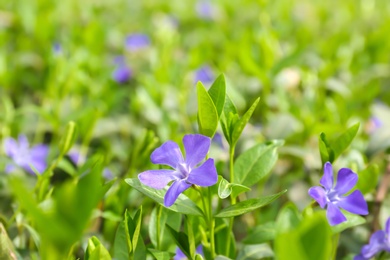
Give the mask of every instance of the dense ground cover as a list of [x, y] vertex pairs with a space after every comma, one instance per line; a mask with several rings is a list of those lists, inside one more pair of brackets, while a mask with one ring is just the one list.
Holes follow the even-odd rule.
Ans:
[[340, 1], [281, 0], [275, 1], [123, 1], [87, 1], [14, 0], [0, 2], [0, 192], [0, 259], [178, 259], [182, 256], [191, 259], [350, 259], [359, 254], [366, 259], [374, 255], [379, 259], [386, 259], [390, 250], [390, 208], [388, 187], [390, 183], [390, 86], [390, 2], [385, 0], [359, 1], [348, 0]]

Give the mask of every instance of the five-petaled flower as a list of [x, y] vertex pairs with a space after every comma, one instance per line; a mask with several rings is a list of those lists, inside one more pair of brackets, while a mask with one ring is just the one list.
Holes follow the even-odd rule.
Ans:
[[194, 134], [190, 135], [185, 135], [183, 139], [184, 149], [185, 147], [186, 158], [184, 159], [179, 147], [174, 141], [167, 141], [151, 153], [151, 159], [152, 163], [166, 165], [171, 167], [175, 170], [166, 169], [154, 170], [150, 170], [143, 172], [138, 175], [139, 180], [145, 185], [149, 186], [156, 189], [163, 189], [169, 182], [173, 181], [164, 198], [164, 205], [168, 207], [174, 203], [179, 195], [194, 184], [196, 185], [205, 187], [214, 185], [217, 181], [218, 178], [216, 169], [214, 164], [214, 160], [210, 158], [201, 164], [208, 152], [211, 142], [211, 138], [198, 134]]
[[358, 179], [358, 175], [348, 168], [341, 168], [338, 173], [337, 178], [337, 182], [334, 186], [333, 172], [331, 163], [327, 162], [324, 166], [324, 174], [319, 183], [324, 187], [317, 186], [310, 188], [308, 194], [317, 201], [321, 208], [326, 208], [327, 218], [331, 226], [339, 224], [347, 220], [343, 213], [341, 212], [340, 208], [355, 214], [364, 215], [368, 215], [368, 209], [367, 204], [362, 194], [359, 190], [355, 190], [350, 194], [346, 196], [343, 196], [353, 188], [356, 184]]
[[360, 254], [354, 257], [354, 260], [364, 260], [372, 258], [374, 255], [382, 251], [385, 251], [390, 252], [390, 218], [388, 218], [386, 222], [385, 229], [386, 230], [379, 230], [372, 234], [371, 238], [370, 239], [369, 244], [363, 246]]
[[11, 138], [6, 138], [4, 142], [4, 147], [6, 155], [12, 159], [14, 163], [7, 165], [5, 171], [8, 173], [14, 170], [15, 166], [21, 167], [31, 174], [35, 174], [34, 169], [41, 174], [46, 168], [46, 158], [48, 154], [48, 146], [42, 144], [36, 145], [30, 148], [29, 143], [25, 135], [19, 135], [18, 140]]

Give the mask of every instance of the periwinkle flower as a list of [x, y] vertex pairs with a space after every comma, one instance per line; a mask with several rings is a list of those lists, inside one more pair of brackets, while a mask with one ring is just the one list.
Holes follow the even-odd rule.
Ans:
[[210, 67], [207, 65], [205, 65], [196, 70], [194, 74], [194, 80], [196, 84], [199, 80], [200, 81], [204, 84], [206, 84], [210, 83], [214, 80], [214, 76], [212, 71]]
[[6, 165], [6, 174], [14, 170], [16, 166], [18, 166], [24, 169], [29, 173], [34, 175], [35, 173], [33, 167], [37, 172], [41, 173], [45, 170], [47, 165], [46, 160], [48, 153], [49, 149], [47, 145], [42, 144], [36, 145], [30, 148], [29, 143], [25, 135], [19, 135], [17, 140], [10, 138], [6, 138], [4, 142], [4, 148], [6, 155], [12, 159], [14, 163]]
[[211, 19], [214, 17], [215, 11], [213, 6], [210, 1], [204, 0], [199, 0], [196, 4], [196, 11], [199, 17], [205, 19]]
[[116, 67], [112, 74], [112, 78], [117, 82], [121, 84], [123, 84], [127, 82], [132, 76], [132, 72], [130, 68], [127, 65], [125, 61], [124, 57], [120, 56], [115, 59], [114, 62], [116, 65]]
[[327, 162], [324, 166], [324, 174], [319, 183], [324, 187], [316, 186], [310, 188], [308, 192], [311, 197], [317, 201], [321, 208], [326, 208], [327, 219], [332, 226], [339, 224], [347, 220], [343, 213], [341, 212], [340, 208], [345, 210], [354, 214], [364, 215], [368, 215], [368, 209], [366, 201], [365, 201], [362, 193], [358, 190], [354, 190], [350, 195], [343, 196], [348, 192], [356, 185], [358, 179], [358, 175], [348, 168], [341, 168], [338, 173], [337, 178], [337, 182], [334, 186], [333, 172], [331, 163]]
[[[177, 247], [175, 256], [174, 256], [173, 260], [186, 260], [188, 259], [186, 255], [181, 251], [179, 247]], [[196, 249], [196, 254], [200, 254], [200, 255], [204, 256], [203, 249], [202, 245], [200, 244]]]
[[129, 35], [126, 37], [125, 44], [127, 50], [132, 51], [137, 51], [144, 48], [149, 46], [150, 44], [150, 40], [148, 36], [144, 34], [139, 33], [136, 33]]
[[372, 258], [373, 256], [382, 251], [385, 251], [390, 252], [390, 218], [388, 218], [386, 222], [385, 229], [386, 230], [379, 230], [372, 234], [371, 238], [370, 239], [369, 244], [363, 246], [360, 254], [354, 257], [354, 260], [364, 260]]
[[203, 163], [201, 163], [205, 158], [208, 152], [211, 142], [211, 138], [198, 134], [184, 135], [183, 142], [186, 155], [185, 160], [179, 148], [178, 144], [172, 141], [168, 141], [164, 143], [159, 147], [155, 149], [151, 155], [151, 161], [155, 164], [161, 164], [169, 166], [173, 168], [173, 170], [168, 169], [150, 170], [143, 172], [138, 175], [139, 180], [145, 185], [149, 186], [156, 189], [163, 189], [169, 182], [173, 181], [164, 198], [164, 205], [167, 207], [172, 206], [180, 194], [189, 188], [194, 184], [196, 185], [205, 187], [214, 185], [217, 181], [218, 178], [216, 169], [213, 158], [208, 159]]

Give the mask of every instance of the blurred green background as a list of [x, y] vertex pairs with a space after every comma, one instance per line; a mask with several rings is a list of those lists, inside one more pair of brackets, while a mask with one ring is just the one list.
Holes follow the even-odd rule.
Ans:
[[[169, 139], [179, 141], [184, 134], [197, 132], [196, 113], [196, 81], [199, 77], [199, 69], [206, 70], [210, 78], [200, 78], [207, 87], [221, 72], [227, 77], [227, 92], [242, 114], [257, 97], [261, 97], [260, 104], [237, 147], [241, 151], [256, 143], [272, 139], [286, 139], [286, 145], [280, 149], [280, 158], [272, 176], [264, 186], [265, 193], [282, 188], [289, 189], [288, 198], [302, 209], [310, 200], [306, 193], [308, 186], [319, 178], [321, 162], [318, 150], [318, 135], [323, 131], [330, 137], [336, 136], [354, 123], [361, 122], [360, 131], [351, 148], [337, 163], [358, 170], [373, 162], [378, 163], [380, 171], [385, 167], [384, 155], [390, 144], [390, 30], [390, 2], [386, 0], [359, 0], [330, 1], [294, 0], [258, 1], [241, 0], [221, 1], [161, 1], [87, 0], [83, 1], [15, 0], [1, 0], [0, 5], [0, 134], [1, 138], [26, 133], [31, 142], [51, 144], [50, 156], [54, 159], [58, 151], [56, 145], [64, 133], [67, 122], [74, 120], [78, 126], [77, 148], [85, 158], [100, 153], [104, 158], [104, 163], [118, 178], [131, 177], [148, 168], [150, 151], [159, 143]], [[150, 41], [147, 46], [134, 50], [126, 46], [126, 39], [133, 34], [145, 34]], [[118, 66], [127, 68], [132, 74], [123, 82], [118, 82], [114, 75]], [[211, 151], [221, 163], [220, 170], [225, 171], [226, 152], [222, 147]], [[120, 217], [124, 207], [137, 203], [128, 201], [125, 194], [120, 202], [111, 203]], [[260, 222], [274, 217], [275, 211], [269, 210], [270, 214], [256, 220]], [[10, 202], [2, 204], [6, 216], [10, 210]], [[9, 198], [3, 185], [2, 197]]]

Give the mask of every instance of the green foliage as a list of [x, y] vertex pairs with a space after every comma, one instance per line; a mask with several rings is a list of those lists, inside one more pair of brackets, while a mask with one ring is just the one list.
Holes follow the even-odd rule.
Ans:
[[94, 236], [88, 240], [88, 245], [85, 254], [85, 259], [88, 260], [111, 260], [111, 257], [108, 251], [107, 250], [101, 243], [97, 237]]
[[252, 211], [259, 208], [267, 205], [275, 200], [285, 193], [288, 190], [284, 190], [276, 194], [267, 196], [257, 199], [249, 199], [230, 206], [223, 209], [216, 214], [215, 217], [222, 218], [232, 217], [244, 214]]
[[[210, 96], [201, 82], [197, 82], [198, 105], [198, 120], [199, 130], [201, 134], [211, 137], [213, 137], [218, 126], [218, 112], [212, 98]], [[217, 98], [219, 97], [214, 97]]]
[[235, 182], [242, 185], [250, 187], [264, 178], [271, 170], [275, 164], [277, 160], [278, 156], [277, 152], [277, 148], [283, 145], [283, 141], [279, 140], [275, 140], [263, 144], [259, 144], [251, 148], [240, 155], [237, 159], [234, 166], [235, 178]]
[[[170, 210], [181, 213], [186, 214], [198, 216], [202, 216], [203, 214], [202, 210], [193, 202], [189, 198], [183, 194], [181, 194], [173, 205], [169, 207]], [[164, 197], [167, 189], [157, 190], [141, 184], [137, 178], [129, 179], [125, 179], [126, 183], [145, 195], [152, 199], [161, 205], [164, 205]]]

